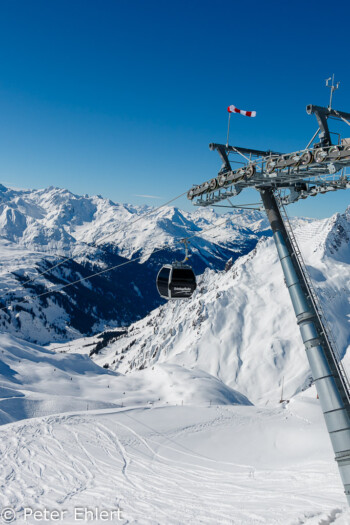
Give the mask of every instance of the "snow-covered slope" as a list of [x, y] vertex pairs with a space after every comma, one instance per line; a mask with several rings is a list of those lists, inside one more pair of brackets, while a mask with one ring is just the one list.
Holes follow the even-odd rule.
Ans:
[[[284, 377], [284, 397], [289, 398], [310, 384], [310, 374], [303, 346], [272, 239], [263, 239], [250, 254], [237, 260], [228, 272], [206, 270], [192, 299], [187, 302], [170, 302], [152, 312], [144, 319], [130, 326], [125, 333], [110, 342], [92, 357], [100, 364], [108, 364], [112, 369], [126, 373], [133, 370], [152, 366], [156, 363], [170, 363], [206, 371], [244, 394], [255, 403], [274, 403], [280, 398], [282, 382]], [[350, 314], [349, 294], [350, 290], [350, 209], [342, 215], [338, 214], [329, 219], [305, 224], [296, 232], [310, 272], [334, 331], [343, 357], [350, 342], [349, 318]], [[82, 344], [77, 340], [74, 349], [78, 351]], [[345, 364], [350, 363], [350, 357], [346, 355]], [[89, 349], [94, 352], [93, 344]]]
[[77, 521], [89, 522], [87, 512], [97, 513], [94, 523], [106, 522], [106, 512], [113, 510], [111, 522], [153, 525], [181, 525], [191, 523], [250, 525], [257, 523], [268, 525], [319, 525], [323, 523], [347, 524], [350, 516], [314, 387], [286, 403], [260, 407], [253, 407], [246, 398], [206, 373], [169, 364], [157, 364], [147, 370], [135, 371], [125, 376], [98, 367], [86, 356], [51, 352], [5, 334], [0, 334], [0, 448], [1, 459], [0, 480], [0, 508], [19, 525], [38, 523], [40, 513], [48, 512], [46, 522], [55, 522], [50, 513], [53, 509], [60, 514], [60, 522], [71, 525]]
[[[221, 270], [229, 258], [235, 259], [253, 248], [262, 234], [266, 232], [267, 222], [262, 213], [254, 211], [236, 211], [225, 215], [227, 220], [210, 210], [199, 210], [191, 214], [171, 207], [156, 209], [114, 203], [99, 196], [92, 197], [75, 195], [66, 190], [51, 187], [44, 190], [16, 191], [0, 186], [0, 308], [13, 305], [4, 311], [0, 310], [0, 327], [31, 341], [45, 343], [56, 340], [63, 340], [93, 333], [106, 327], [124, 325], [141, 318], [163, 302], [156, 291], [155, 280], [159, 268], [163, 263], [183, 258], [184, 254], [179, 239], [195, 235], [191, 240], [191, 263], [199, 275], [207, 267]], [[63, 293], [53, 293], [43, 299], [32, 299], [55, 286], [64, 285], [99, 271], [119, 264], [123, 266], [115, 270], [65, 289]], [[129, 265], [125, 265], [132, 257], [141, 259]], [[66, 256], [74, 258], [58, 266]], [[47, 272], [39, 278], [39, 272]], [[30, 301], [23, 300], [30, 295]]]
[[[0, 508], [12, 507], [18, 525], [38, 523], [38, 515], [30, 515], [30, 510], [58, 510], [61, 524], [72, 525], [78, 521], [89, 522], [85, 510], [96, 512], [93, 523], [109, 523], [156, 525], [206, 524], [211, 525], [319, 525], [323, 524], [348, 525], [350, 517], [336, 465], [333, 458], [316, 398], [300, 398], [283, 407], [261, 408], [242, 406], [172, 406], [149, 409], [116, 409], [61, 415], [35, 419], [8, 425], [0, 429], [0, 446], [1, 460]], [[47, 522], [54, 523], [49, 514]]]
[[217, 379], [204, 372], [187, 370], [176, 365], [158, 365], [152, 369], [141, 371], [127, 377], [98, 366], [85, 355], [56, 353], [6, 334], [0, 334], [0, 425], [21, 419], [64, 412], [124, 406], [179, 404], [206, 404], [210, 402], [218, 404], [250, 404], [249, 399], [228, 387]]

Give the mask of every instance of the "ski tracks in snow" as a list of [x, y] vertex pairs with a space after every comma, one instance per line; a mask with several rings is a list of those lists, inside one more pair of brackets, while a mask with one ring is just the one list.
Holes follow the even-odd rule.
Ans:
[[[215, 446], [220, 447], [220, 429], [235, 422], [227, 411], [207, 408], [201, 421], [193, 421], [188, 416], [176, 426], [172, 423], [169, 428], [157, 424], [156, 410], [85, 413], [34, 419], [4, 426], [0, 431], [1, 473], [2, 485], [0, 495], [0, 505], [14, 507], [17, 513], [17, 523], [25, 523], [22, 510], [26, 507], [68, 510], [63, 523], [74, 524], [73, 513], [75, 506], [105, 509], [122, 509], [122, 523], [138, 523], [144, 525], [216, 524], [250, 525], [299, 524], [338, 523], [334, 516], [342, 513], [339, 505], [335, 506], [325, 487], [320, 491], [329, 473], [322, 471], [322, 467], [312, 465], [301, 476], [296, 469], [261, 470], [250, 464], [238, 464], [231, 461], [215, 460]], [[196, 452], [196, 443], [214, 429], [217, 433], [218, 441], [209, 445], [209, 455]], [[180, 415], [180, 411], [172, 412], [170, 407], [159, 413], [160, 418]], [[303, 483], [315, 488], [312, 494], [304, 492]], [[236, 413], [236, 424], [242, 425]]]

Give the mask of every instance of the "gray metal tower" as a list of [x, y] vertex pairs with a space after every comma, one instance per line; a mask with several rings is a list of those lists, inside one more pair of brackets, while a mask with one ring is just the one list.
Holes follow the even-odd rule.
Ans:
[[[275, 243], [290, 296], [323, 412], [349, 505], [350, 505], [350, 384], [342, 365], [333, 335], [325, 317], [308, 273], [285, 211], [285, 205], [307, 197], [340, 189], [350, 188], [350, 181], [346, 174], [346, 167], [350, 165], [350, 139], [340, 139], [337, 145], [332, 144], [330, 132], [328, 128], [328, 118], [339, 119], [349, 124], [350, 114], [331, 109], [331, 100], [329, 108], [307, 105], [307, 113], [316, 115], [319, 128], [305, 149], [287, 154], [256, 150], [219, 144], [210, 144], [210, 149], [217, 150], [222, 161], [222, 167], [217, 177], [192, 188], [188, 191], [188, 198], [198, 206], [221, 206], [217, 203], [228, 198], [229, 207], [240, 207], [232, 204], [230, 198], [237, 196], [245, 187], [253, 187], [260, 192], [262, 202], [271, 226]], [[240, 167], [233, 169], [231, 165], [240, 157]], [[331, 97], [335, 88], [332, 81]], [[313, 143], [318, 135], [319, 143]], [[242, 168], [242, 157], [245, 162]]]

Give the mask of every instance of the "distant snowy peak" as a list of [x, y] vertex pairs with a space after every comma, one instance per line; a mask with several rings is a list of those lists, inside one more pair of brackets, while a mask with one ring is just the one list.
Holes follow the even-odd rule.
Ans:
[[312, 257], [312, 254], [317, 254], [321, 259], [330, 255], [337, 259], [343, 258], [345, 262], [349, 261], [350, 251], [349, 253], [350, 231], [350, 208], [349, 206], [343, 214], [337, 213], [328, 219], [316, 220], [296, 225], [295, 234], [305, 256]]
[[145, 261], [155, 249], [162, 247], [179, 248], [179, 240], [184, 237], [193, 237], [192, 243], [195, 249], [206, 248], [207, 243], [220, 245], [235, 242], [241, 239], [255, 238], [268, 230], [268, 225], [265, 215], [259, 211], [236, 210], [222, 216], [209, 209], [196, 210], [191, 213], [167, 206], [153, 209], [147, 206], [136, 206], [115, 203], [99, 196], [77, 196], [67, 190], [53, 187], [41, 190], [12, 190], [1, 186], [0, 191], [0, 235], [6, 239], [34, 249], [39, 247], [48, 251], [69, 250], [76, 244], [87, 243], [102, 245], [106, 244], [113, 245], [119, 254], [129, 258], [135, 254], [141, 254]]
[[348, 261], [350, 252], [349, 253], [350, 231], [350, 218], [349, 207], [344, 215], [339, 213], [332, 217], [328, 229], [326, 239], [326, 247], [332, 255], [341, 260]]
[[[179, 241], [185, 237], [190, 237], [190, 260], [196, 274], [201, 274], [206, 268], [223, 269], [229, 259], [235, 260], [252, 249], [265, 232], [267, 221], [260, 212], [239, 210], [220, 216], [212, 210], [195, 210], [192, 214], [167, 205], [156, 208], [115, 203], [100, 196], [75, 195], [67, 190], [53, 187], [39, 190], [13, 190], [1, 186], [0, 191], [0, 247], [2, 254], [0, 265], [0, 307], [12, 307], [0, 312], [0, 327], [36, 342], [44, 343], [54, 340], [72, 338], [102, 330], [106, 326], [123, 326], [141, 318], [163, 302], [155, 287], [156, 274], [163, 263], [184, 259], [184, 247]], [[35, 297], [53, 289], [79, 280], [108, 267], [117, 268], [91, 280], [84, 280], [58, 294], [51, 294], [39, 300]], [[125, 263], [131, 259], [135, 261], [129, 266]]]

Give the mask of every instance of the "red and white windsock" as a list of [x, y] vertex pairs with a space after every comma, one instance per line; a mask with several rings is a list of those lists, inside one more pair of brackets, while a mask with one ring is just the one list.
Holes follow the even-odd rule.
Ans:
[[256, 115], [256, 111], [247, 111], [241, 110], [234, 106], [235, 105], [230, 105], [227, 109], [229, 113], [238, 113], [245, 116], [251, 117], [255, 117]]

